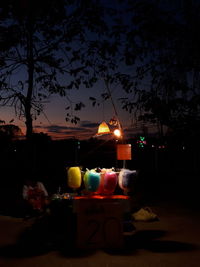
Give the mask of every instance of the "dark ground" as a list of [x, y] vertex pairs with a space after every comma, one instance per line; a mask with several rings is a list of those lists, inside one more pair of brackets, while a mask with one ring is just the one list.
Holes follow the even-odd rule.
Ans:
[[[195, 198], [196, 205], [193, 205], [192, 200], [187, 202], [187, 197], [185, 198], [179, 194], [173, 196], [163, 196], [158, 200], [149, 201], [149, 205], [158, 216], [160, 220], [153, 222], [135, 222], [136, 230], [134, 235], [125, 238], [125, 249], [116, 251], [100, 249], [93, 251], [65, 251], [64, 248], [68, 241], [64, 244], [62, 248], [55, 247], [50, 244], [44, 242], [45, 246], [40, 242], [46, 238], [41, 236], [37, 239], [30, 236], [30, 231], [33, 220], [24, 221], [23, 219], [9, 216], [0, 216], [0, 266], [5, 267], [14, 266], [19, 267], [62, 266], [68, 266], [72, 267], [81, 266], [88, 267], [92, 266], [103, 267], [120, 267], [124, 266], [151, 267], [187, 267], [198, 267], [200, 260], [200, 214], [197, 203]], [[25, 238], [21, 244], [20, 241], [25, 232], [29, 234], [29, 238]]]
[[[0, 204], [0, 267], [22, 267], [63, 266], [76, 267], [80, 266], [89, 267], [120, 267], [124, 266], [145, 267], [200, 267], [200, 199], [198, 182], [200, 177], [199, 154], [200, 150], [196, 150], [195, 153], [175, 152], [171, 151], [159, 152], [159, 155], [151, 152], [146, 154], [140, 153], [133, 157], [133, 161], [127, 167], [131, 169], [142, 169], [139, 181], [138, 190], [142, 206], [150, 206], [159, 217], [159, 221], [151, 222], [135, 222], [136, 230], [134, 236], [125, 238], [125, 249], [116, 251], [99, 249], [94, 251], [69, 251], [64, 247], [69, 244], [67, 237], [61, 246], [54, 246], [47, 237], [48, 229], [45, 228], [45, 232], [39, 231], [32, 231], [32, 220], [24, 221], [21, 217], [19, 206], [23, 182], [23, 178], [30, 174], [26, 171], [28, 164], [19, 156], [13, 155], [13, 161], [6, 166], [2, 160], [1, 173]], [[52, 161], [41, 156], [49, 164], [39, 163], [43, 166], [43, 173], [38, 172], [44, 179], [42, 180], [50, 192], [55, 193], [58, 186], [63, 185], [64, 191], [66, 184], [66, 177], [62, 170], [68, 165], [58, 157], [60, 153], [53, 153], [48, 156], [52, 157]], [[91, 156], [93, 166], [97, 166], [100, 161]], [[55, 156], [59, 163], [54, 171], [50, 167], [55, 165]], [[47, 178], [42, 175], [48, 173]], [[105, 157], [100, 157], [106, 162]], [[10, 153], [8, 159], [11, 160]], [[113, 166], [110, 162], [108, 166]], [[87, 163], [86, 166], [90, 167]]]

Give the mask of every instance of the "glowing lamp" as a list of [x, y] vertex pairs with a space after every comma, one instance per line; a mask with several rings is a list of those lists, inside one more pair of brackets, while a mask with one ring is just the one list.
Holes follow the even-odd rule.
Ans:
[[76, 189], [80, 187], [81, 185], [82, 178], [81, 177], [81, 171], [79, 167], [70, 167], [68, 170], [68, 186], [71, 188]]
[[139, 173], [135, 170], [122, 169], [119, 174], [118, 179], [118, 183], [120, 188], [125, 191], [129, 191], [129, 190], [133, 189], [137, 179], [138, 174]]
[[110, 130], [108, 126], [104, 120], [99, 126], [98, 129], [98, 133], [95, 135], [99, 135], [110, 134]]
[[119, 129], [115, 129], [114, 132], [113, 132], [116, 137], [121, 137], [122, 135], [120, 130]]

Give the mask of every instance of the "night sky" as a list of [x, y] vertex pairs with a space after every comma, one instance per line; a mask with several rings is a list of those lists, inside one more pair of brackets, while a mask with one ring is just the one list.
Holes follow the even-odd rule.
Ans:
[[[47, 105], [46, 103], [44, 112], [34, 121], [34, 132], [42, 132], [46, 133], [55, 139], [66, 138], [71, 138], [86, 139], [92, 137], [97, 131], [99, 125], [104, 119], [107, 123], [114, 115], [114, 110], [110, 100], [105, 101], [102, 105], [93, 107], [89, 98], [90, 94], [97, 96], [97, 98], [100, 93], [98, 87], [90, 89], [82, 88], [76, 91], [72, 90], [70, 94], [72, 100], [76, 101], [81, 100], [87, 105], [80, 112], [76, 112], [76, 115], [80, 117], [80, 121], [76, 125], [69, 122], [66, 122], [65, 118], [66, 110], [66, 99], [56, 95], [51, 97], [48, 101]], [[132, 115], [122, 109], [118, 98], [125, 95], [125, 93], [118, 89], [113, 92], [113, 96], [120, 120], [125, 130], [132, 128]], [[16, 117], [14, 111], [13, 107], [1, 107], [1, 119], [8, 123], [14, 118], [13, 124], [18, 125], [21, 129], [24, 134], [25, 130], [24, 122]], [[135, 124], [135, 128], [139, 129], [140, 127]], [[96, 92], [94, 92], [96, 88]]]
[[[50, 99], [47, 99], [44, 110], [33, 123], [35, 133], [36, 132], [43, 132], [48, 134], [54, 138], [64, 138], [73, 137], [81, 139], [92, 137], [97, 132], [98, 126], [104, 119], [107, 123], [115, 114], [110, 99], [109, 99], [99, 106], [93, 107], [91, 101], [89, 101], [89, 96], [94, 96], [100, 99], [100, 94], [105, 91], [105, 90], [100, 82], [89, 89], [82, 87], [77, 90], [73, 89], [69, 92], [70, 99], [74, 102], [83, 101], [86, 106], [81, 111], [73, 113], [80, 118], [80, 122], [73, 124], [65, 121], [66, 111], [65, 109], [68, 104], [65, 98], [54, 95], [52, 95]], [[121, 97], [126, 97], [129, 95], [118, 86], [112, 92], [112, 96], [115, 102], [120, 120], [126, 136], [131, 138], [131, 134], [137, 133], [142, 131], [142, 123], [136, 123], [134, 120], [132, 115], [122, 109], [121, 105], [118, 99]], [[8, 123], [12, 120], [12, 123], [19, 126], [25, 135], [25, 128], [24, 121], [20, 120], [15, 116], [14, 109], [11, 107], [0, 107], [0, 119]], [[108, 7], [112, 3], [120, 10], [119, 1], [102, 1], [103, 3], [107, 3]], [[121, 2], [122, 14], [126, 7]], [[126, 19], [126, 14], [125, 12], [122, 19], [128, 20], [128, 16]], [[149, 126], [149, 132], [153, 129]], [[135, 71], [131, 68], [131, 72]]]
[[[65, 109], [68, 104], [66, 99], [57, 95], [53, 95], [45, 102], [47, 102], [44, 106], [44, 110], [33, 123], [34, 128], [34, 132], [44, 132], [56, 139], [73, 137], [83, 139], [92, 137], [97, 131], [99, 124], [103, 121], [109, 122], [114, 115], [114, 110], [110, 100], [106, 100], [103, 104], [93, 107], [91, 101], [89, 101], [90, 95], [100, 99], [101, 98], [100, 94], [106, 91], [105, 90], [100, 82], [95, 84], [93, 88], [88, 89], [82, 86], [77, 90], [74, 89], [67, 93], [73, 102], [83, 101], [85, 105], [85, 108], [78, 112], [73, 113], [80, 118], [80, 122], [73, 124], [65, 121], [66, 111]], [[122, 126], [124, 127], [125, 133], [133, 126], [133, 122], [132, 115], [121, 108], [121, 105], [118, 99], [121, 97], [126, 97], [127, 95], [120, 87], [116, 87], [112, 92], [112, 96], [114, 100]], [[13, 124], [18, 125], [24, 134], [26, 132], [24, 120], [20, 120], [16, 115], [13, 107], [0, 107], [0, 119], [9, 124], [11, 120]], [[105, 4], [112, 7], [111, 3], [116, 5], [115, 8], [118, 8], [118, 1], [101, 1]], [[135, 129], [139, 127], [138, 125], [134, 125]], [[16, 80], [18, 82], [18, 75]]]

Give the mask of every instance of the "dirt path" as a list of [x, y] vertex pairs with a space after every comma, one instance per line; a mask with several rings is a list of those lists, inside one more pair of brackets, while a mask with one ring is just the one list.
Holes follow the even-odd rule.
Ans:
[[[20, 246], [19, 241], [24, 232], [30, 229], [32, 222], [6, 216], [0, 216], [0, 267], [41, 267], [45, 266], [52, 267], [60, 267], [64, 266], [75, 267], [81, 266], [88, 267], [121, 267], [123, 266], [130, 267], [199, 267], [200, 257], [200, 214], [195, 210], [182, 207], [178, 205], [162, 203], [152, 208], [158, 215], [160, 221], [152, 222], [135, 222], [136, 230], [134, 236], [126, 238], [126, 249], [122, 251], [99, 250], [91, 252], [75, 253], [73, 254], [63, 253], [49, 244], [48, 249], [37, 251], [34, 246], [30, 245], [31, 241], [25, 246]], [[38, 246], [40, 245], [38, 239]]]

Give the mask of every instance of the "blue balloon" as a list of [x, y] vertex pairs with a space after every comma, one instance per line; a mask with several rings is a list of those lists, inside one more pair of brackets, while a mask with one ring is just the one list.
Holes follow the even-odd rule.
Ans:
[[87, 187], [88, 191], [95, 192], [98, 190], [100, 183], [100, 173], [94, 172], [95, 171], [90, 171], [88, 175], [87, 182]]

